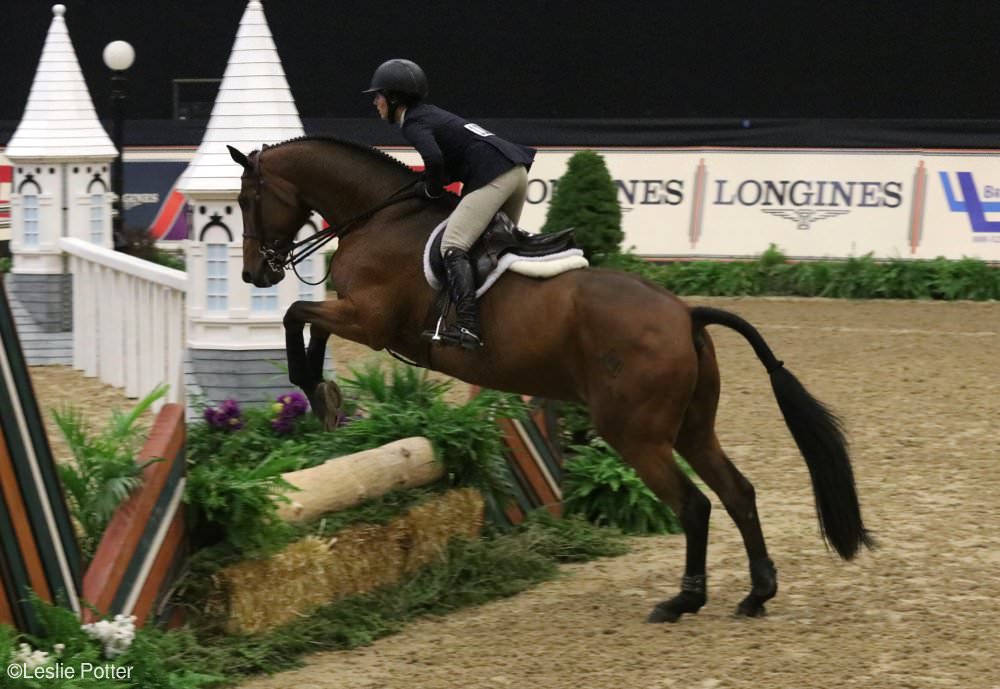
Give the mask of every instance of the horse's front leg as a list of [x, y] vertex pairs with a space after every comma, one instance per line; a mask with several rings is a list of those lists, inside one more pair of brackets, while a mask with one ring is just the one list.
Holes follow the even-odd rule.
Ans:
[[[296, 301], [287, 311], [283, 320], [286, 336], [286, 349], [290, 382], [302, 389], [309, 401], [315, 415], [322, 420], [326, 429], [331, 430], [337, 426], [341, 415], [342, 394], [335, 381], [323, 381], [323, 368], [327, 344], [331, 332], [349, 339], [356, 339], [362, 334], [353, 305], [348, 299], [323, 302]], [[310, 324], [311, 333], [308, 349], [305, 344], [303, 334], [305, 323]]]

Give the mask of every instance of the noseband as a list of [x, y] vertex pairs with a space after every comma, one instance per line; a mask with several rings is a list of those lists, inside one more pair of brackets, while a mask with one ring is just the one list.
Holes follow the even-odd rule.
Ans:
[[276, 272], [284, 268], [288, 262], [288, 256], [290, 249], [282, 251], [277, 248], [278, 238], [274, 238], [269, 243], [264, 236], [262, 206], [264, 179], [260, 159], [263, 152], [268, 146], [264, 144], [260, 151], [255, 151], [250, 154], [249, 159], [255, 187], [254, 200], [254, 221], [252, 230], [248, 229], [244, 223], [243, 239], [257, 239], [260, 253], [269, 269]]
[[414, 191], [404, 193], [420, 180], [415, 179], [396, 191], [385, 201], [372, 208], [350, 218], [338, 226], [327, 221], [328, 227], [299, 242], [289, 242], [287, 248], [278, 249], [279, 237], [267, 240], [263, 226], [262, 201], [265, 181], [261, 166], [261, 156], [268, 147], [265, 143], [259, 151], [254, 151], [248, 156], [254, 181], [254, 225], [252, 231], [248, 231], [244, 222], [243, 238], [257, 240], [259, 252], [269, 269], [276, 273], [291, 267], [300, 281], [312, 285], [319, 284], [327, 279], [330, 267], [319, 282], [311, 283], [303, 279], [296, 270], [296, 266], [334, 238], [342, 238], [369, 219], [379, 211], [389, 206], [411, 199], [425, 198], [421, 193]]

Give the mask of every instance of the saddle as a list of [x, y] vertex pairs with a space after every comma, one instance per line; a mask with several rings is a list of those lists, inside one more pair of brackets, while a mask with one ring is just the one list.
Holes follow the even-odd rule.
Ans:
[[[575, 244], [572, 228], [549, 234], [531, 234], [517, 227], [501, 210], [470, 250], [469, 255], [475, 276], [476, 297], [480, 297], [506, 269], [535, 277], [547, 277], [564, 271], [589, 265], [582, 252]], [[446, 283], [444, 263], [440, 248], [447, 220], [434, 230], [425, 248], [424, 262], [425, 274], [430, 285], [436, 289], [441, 289]]]

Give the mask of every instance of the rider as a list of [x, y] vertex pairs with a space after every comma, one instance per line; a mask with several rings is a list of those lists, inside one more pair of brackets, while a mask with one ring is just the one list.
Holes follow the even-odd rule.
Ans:
[[390, 59], [377, 68], [365, 93], [374, 93], [374, 103], [381, 119], [400, 126], [403, 135], [423, 158], [425, 173], [419, 187], [428, 198], [441, 197], [446, 184], [457, 181], [463, 183], [460, 203], [450, 217], [442, 239], [441, 246], [451, 297], [456, 306], [457, 325], [449, 325], [443, 334], [445, 341], [457, 342], [466, 349], [475, 349], [482, 346], [473, 272], [467, 252], [484, 231], [498, 210], [502, 210], [516, 226], [526, 198], [528, 170], [534, 160], [535, 150], [500, 138], [479, 126], [424, 101], [428, 91], [427, 79], [420, 66], [407, 59]]

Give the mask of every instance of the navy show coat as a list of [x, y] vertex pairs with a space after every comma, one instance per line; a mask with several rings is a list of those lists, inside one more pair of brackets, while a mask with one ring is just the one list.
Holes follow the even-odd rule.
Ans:
[[475, 124], [438, 107], [422, 102], [407, 108], [403, 117], [402, 133], [423, 158], [428, 189], [435, 194], [446, 185], [460, 180], [463, 184], [462, 195], [479, 189], [518, 164], [530, 170], [535, 154], [535, 149], [505, 140]]

